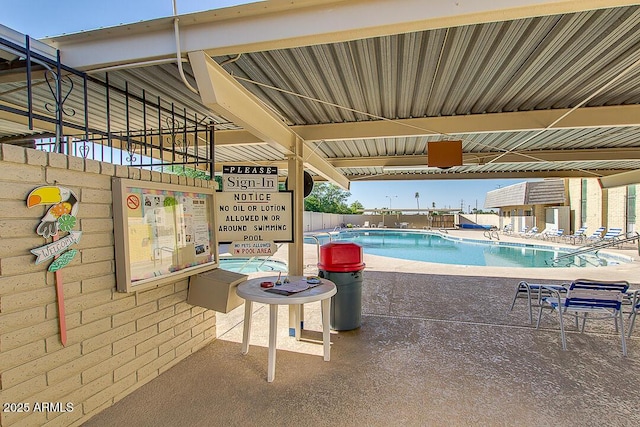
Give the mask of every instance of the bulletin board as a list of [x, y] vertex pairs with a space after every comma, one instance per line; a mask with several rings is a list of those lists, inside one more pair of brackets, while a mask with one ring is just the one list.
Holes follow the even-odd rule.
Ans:
[[215, 241], [213, 211], [214, 203], [213, 190], [160, 183], [145, 182], [119, 178], [113, 178], [113, 196], [117, 289], [121, 292], [131, 292], [170, 283], [217, 267], [217, 242]]

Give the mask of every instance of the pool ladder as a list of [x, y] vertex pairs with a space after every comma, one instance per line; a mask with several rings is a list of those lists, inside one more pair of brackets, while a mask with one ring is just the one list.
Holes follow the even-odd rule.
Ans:
[[487, 239], [492, 240], [494, 237], [496, 240], [500, 240], [498, 232], [494, 230], [485, 230], [483, 234], [484, 234], [484, 237], [489, 238]]

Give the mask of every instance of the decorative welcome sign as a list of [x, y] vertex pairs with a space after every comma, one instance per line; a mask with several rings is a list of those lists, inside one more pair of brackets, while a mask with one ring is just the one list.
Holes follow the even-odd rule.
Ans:
[[[58, 186], [41, 186], [31, 191], [27, 198], [27, 208], [51, 205], [41, 220], [36, 230], [37, 234], [46, 239], [52, 238], [53, 242], [31, 250], [36, 257], [35, 265], [53, 259], [55, 260], [48, 266], [48, 271], [54, 272], [55, 276], [61, 343], [66, 346], [66, 327], [62, 276], [59, 270], [66, 266], [74, 259], [78, 252], [74, 249], [68, 250], [70, 246], [79, 242], [82, 231], [72, 231], [77, 222], [76, 216], [78, 211], [79, 199], [72, 191], [67, 188]], [[67, 232], [66, 236], [60, 238], [60, 232]]]
[[82, 232], [80, 231], [70, 231], [68, 235], [63, 238], [42, 247], [30, 250], [37, 258], [34, 264], [39, 264], [61, 254], [63, 252], [70, 246], [79, 242]]
[[[31, 208], [37, 206], [52, 205], [42, 218], [36, 230], [37, 234], [45, 238], [53, 238], [54, 242], [30, 251], [37, 256], [36, 264], [61, 255], [71, 245], [79, 242], [81, 235], [81, 231], [71, 232], [77, 223], [76, 215], [78, 210], [79, 200], [75, 193], [65, 187], [55, 186], [43, 186], [32, 190], [27, 199], [27, 207]], [[78, 252], [74, 250], [68, 253], [63, 259], [64, 262], [55, 262], [50, 265], [48, 270], [54, 272], [68, 264]], [[59, 231], [70, 233], [64, 238], [60, 240]]]

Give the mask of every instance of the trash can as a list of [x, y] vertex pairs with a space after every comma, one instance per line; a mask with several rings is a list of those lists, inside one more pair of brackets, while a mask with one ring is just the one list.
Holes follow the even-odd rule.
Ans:
[[363, 277], [362, 272], [364, 268], [362, 247], [354, 243], [348, 242], [331, 242], [320, 246], [320, 258], [318, 264], [319, 276], [330, 280], [336, 284], [337, 292], [331, 299], [330, 310], [330, 327], [334, 330], [343, 331], [355, 329], [361, 326], [362, 294], [362, 287]]

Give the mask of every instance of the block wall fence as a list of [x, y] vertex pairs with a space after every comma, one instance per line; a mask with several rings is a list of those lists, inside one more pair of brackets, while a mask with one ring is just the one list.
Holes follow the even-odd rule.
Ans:
[[[210, 187], [210, 182], [14, 146], [0, 143], [0, 393], [3, 406], [0, 421], [1, 426], [59, 426], [78, 425], [119, 400], [215, 339], [215, 312], [187, 304], [188, 283], [186, 279], [151, 289], [127, 294], [116, 292], [111, 177], [203, 187]], [[58, 185], [70, 188], [80, 199], [75, 230], [83, 231], [79, 243], [71, 247], [80, 251], [69, 265], [60, 270], [63, 278], [67, 333], [66, 347], [60, 341], [54, 273], [47, 272], [49, 261], [35, 265], [35, 256], [29, 251], [48, 242], [36, 233], [36, 227], [48, 207], [27, 208], [26, 199], [31, 190], [41, 185]], [[55, 410], [38, 411], [38, 404], [50, 403]], [[30, 405], [29, 411], [19, 412], [20, 405]]]

